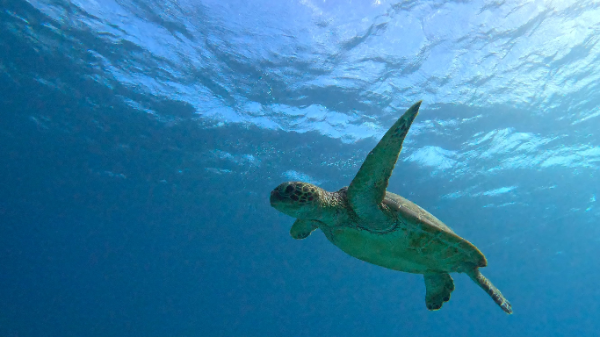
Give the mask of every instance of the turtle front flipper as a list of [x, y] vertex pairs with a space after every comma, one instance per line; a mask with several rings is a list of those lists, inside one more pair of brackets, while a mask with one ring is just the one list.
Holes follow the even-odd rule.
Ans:
[[438, 310], [442, 307], [443, 303], [449, 301], [451, 293], [454, 289], [454, 285], [452, 277], [447, 273], [433, 273], [424, 275], [426, 288], [426, 305], [428, 310], [434, 311]]
[[297, 219], [292, 226], [290, 231], [290, 235], [295, 239], [301, 240], [306, 238], [315, 230], [319, 227], [319, 222], [314, 220], [309, 220]]
[[510, 303], [502, 294], [486, 277], [482, 275], [478, 268], [474, 268], [464, 272], [489, 295], [494, 301], [494, 302], [500, 306], [502, 310], [509, 314], [513, 313], [512, 307]]
[[401, 151], [403, 142], [407, 134], [410, 127], [417, 115], [421, 102], [419, 101], [407, 110], [386, 133], [376, 146], [368, 155], [357, 174], [349, 186], [347, 194], [350, 205], [357, 215], [364, 220], [369, 220], [372, 224], [376, 224], [387, 219], [381, 212], [381, 205], [384, 198], [388, 183], [396, 162]]

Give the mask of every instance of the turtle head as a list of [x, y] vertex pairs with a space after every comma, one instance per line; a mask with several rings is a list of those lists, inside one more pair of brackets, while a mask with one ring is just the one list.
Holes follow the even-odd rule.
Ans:
[[322, 202], [322, 196], [325, 191], [318, 187], [312, 184], [303, 182], [286, 182], [279, 185], [271, 192], [270, 199], [271, 206], [280, 211], [295, 218], [314, 218], [319, 213], [319, 209]]

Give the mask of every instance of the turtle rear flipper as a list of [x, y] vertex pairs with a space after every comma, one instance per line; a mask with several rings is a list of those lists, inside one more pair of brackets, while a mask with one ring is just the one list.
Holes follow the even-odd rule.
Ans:
[[472, 279], [472, 280], [484, 290], [485, 290], [488, 294], [494, 301], [497, 304], [508, 314], [512, 314], [513, 312], [512, 307], [510, 303], [502, 294], [486, 277], [482, 275], [478, 268], [474, 268], [464, 272]]
[[424, 274], [426, 289], [426, 303], [427, 309], [434, 311], [438, 310], [442, 307], [443, 303], [449, 301], [451, 293], [454, 289], [454, 285], [453, 280], [448, 273], [431, 273], [429, 274]]

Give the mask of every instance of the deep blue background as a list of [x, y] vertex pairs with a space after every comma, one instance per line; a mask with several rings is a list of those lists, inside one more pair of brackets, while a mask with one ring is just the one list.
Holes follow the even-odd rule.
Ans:
[[[310, 2], [203, 3], [115, 1], [83, 2], [2, 0], [0, 20], [0, 336], [597, 336], [600, 314], [598, 205], [600, 157], [598, 78], [600, 10], [594, 2], [537, 2], [523, 6], [517, 3], [409, 1], [396, 3]], [[486, 253], [490, 266], [483, 271], [512, 303], [516, 314], [508, 317], [464, 275], [455, 275], [456, 288], [451, 301], [436, 313], [425, 310], [423, 277], [390, 271], [353, 259], [332, 246], [319, 231], [304, 241], [294, 241], [288, 234], [292, 219], [276, 212], [268, 204], [268, 192], [283, 180], [308, 179], [332, 191], [348, 184], [379, 136], [416, 99], [426, 100], [390, 183], [390, 189], [422, 205]]]

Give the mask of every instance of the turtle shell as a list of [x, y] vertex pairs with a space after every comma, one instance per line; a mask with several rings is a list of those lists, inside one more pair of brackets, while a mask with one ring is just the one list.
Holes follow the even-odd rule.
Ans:
[[383, 204], [398, 215], [398, 230], [406, 230], [411, 238], [411, 245], [418, 252], [427, 255], [432, 254], [444, 260], [448, 259], [449, 264], [453, 264], [457, 262], [462, 263], [466, 262], [479, 267], [485, 267], [487, 264], [486, 258], [473, 244], [459, 236], [449, 227], [430, 213], [425, 210], [416, 204], [398, 195], [387, 191], [383, 203]]

